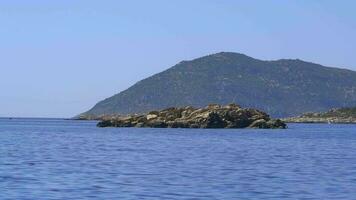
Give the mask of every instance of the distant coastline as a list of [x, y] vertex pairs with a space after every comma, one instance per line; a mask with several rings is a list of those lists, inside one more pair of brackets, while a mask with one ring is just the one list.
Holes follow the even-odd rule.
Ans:
[[50, 118], [44, 117], [0, 117], [0, 120], [28, 120], [26, 119], [33, 120], [37, 120], [35, 119], [44, 120], [68, 120], [71, 118], [54, 118], [48, 117]]
[[318, 113], [306, 113], [300, 116], [287, 118], [282, 119], [284, 122], [289, 123], [330, 123], [341, 124], [356, 124], [356, 107], [351, 107], [353, 108], [344, 108], [332, 109], [326, 112]]

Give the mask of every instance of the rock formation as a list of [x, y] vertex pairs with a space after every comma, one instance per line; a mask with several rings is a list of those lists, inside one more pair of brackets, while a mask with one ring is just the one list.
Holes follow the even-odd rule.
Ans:
[[192, 107], [176, 108], [174, 107], [158, 111], [152, 111], [143, 115], [134, 115], [115, 117], [109, 117], [98, 123], [98, 127], [141, 127], [164, 128], [286, 128], [286, 124], [279, 120], [273, 120], [264, 112], [254, 109], [242, 108], [235, 104], [231, 104], [224, 106], [214, 104], [206, 107], [197, 109]]

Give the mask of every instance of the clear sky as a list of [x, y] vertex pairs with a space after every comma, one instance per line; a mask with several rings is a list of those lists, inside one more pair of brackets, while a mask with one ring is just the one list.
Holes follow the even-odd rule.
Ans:
[[0, 0], [0, 116], [23, 117], [71, 117], [92, 107], [96, 102], [121, 91], [140, 80], [170, 67], [182, 60], [186, 60], [222, 51], [230, 51], [242, 53], [261, 59], [297, 58], [326, 65], [356, 70], [356, 0], [313, 0], [268, 0], [264, 1], [258, 0], [141, 0], [113, 1], [67, 0], [54, 1], [42, 0]]

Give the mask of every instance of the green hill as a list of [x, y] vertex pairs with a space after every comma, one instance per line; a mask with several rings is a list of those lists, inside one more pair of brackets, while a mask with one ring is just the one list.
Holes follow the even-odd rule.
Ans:
[[188, 61], [183, 61], [169, 69], [141, 81], [126, 90], [119, 93], [98, 103], [84, 115], [120, 114], [141, 113], [152, 110], [162, 109], [174, 106], [189, 106], [201, 107], [213, 103], [223, 104], [236, 103], [242, 106], [260, 109], [276, 117], [296, 116], [306, 112], [321, 112], [336, 107], [356, 106], [356, 72], [350, 70], [326, 67], [316, 64], [299, 60], [284, 59], [273, 61], [264, 61], [252, 58], [242, 54], [223, 52]]

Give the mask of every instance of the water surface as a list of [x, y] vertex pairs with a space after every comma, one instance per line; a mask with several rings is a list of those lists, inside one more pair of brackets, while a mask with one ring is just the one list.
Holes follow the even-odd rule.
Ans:
[[289, 124], [288, 130], [210, 130], [188, 129], [146, 129], [124, 128], [96, 128], [94, 121], [83, 121], [29, 119], [0, 119], [0, 199], [356, 199], [356, 125], [299, 124]]

